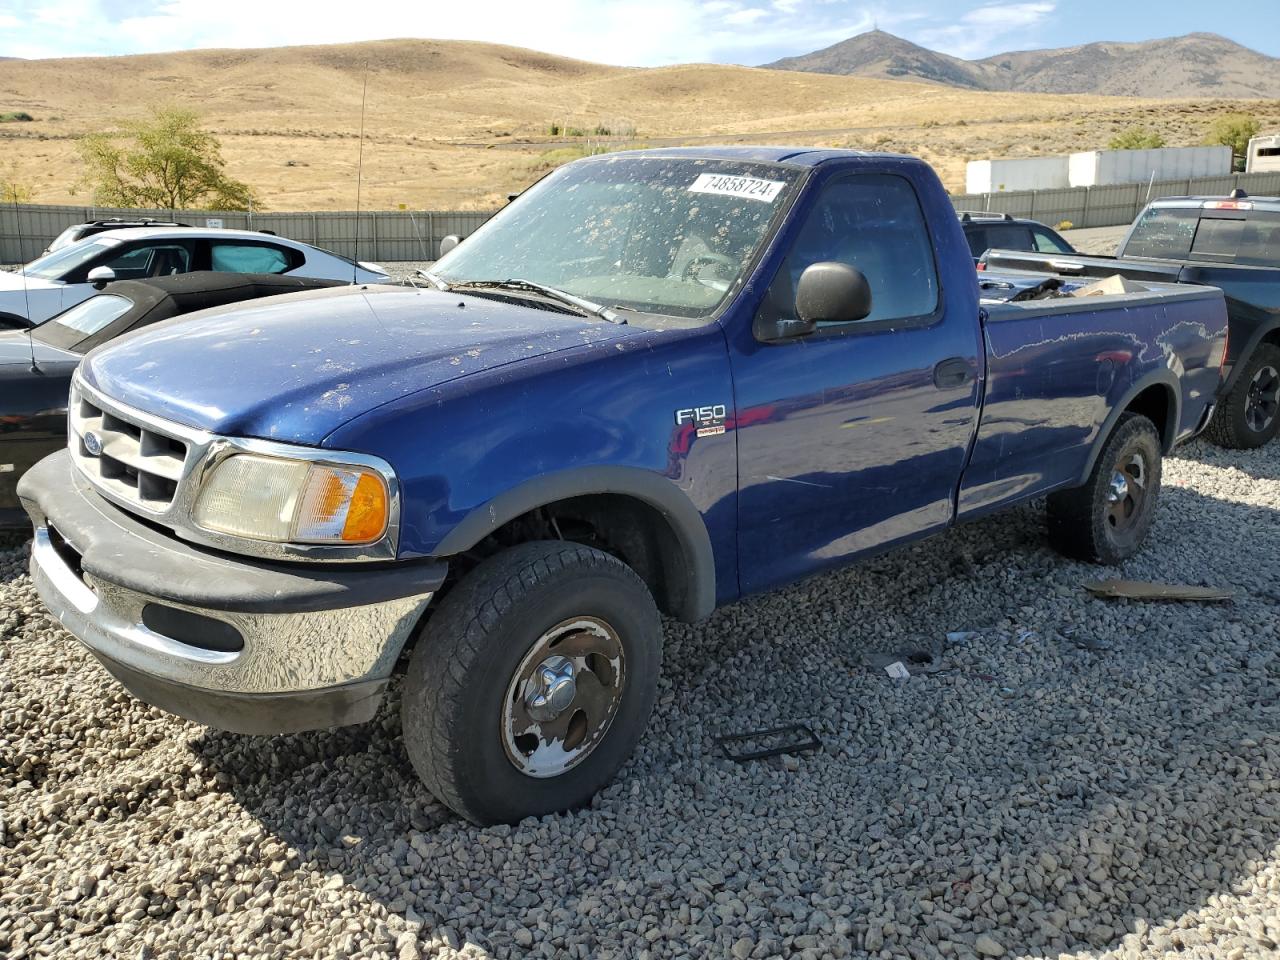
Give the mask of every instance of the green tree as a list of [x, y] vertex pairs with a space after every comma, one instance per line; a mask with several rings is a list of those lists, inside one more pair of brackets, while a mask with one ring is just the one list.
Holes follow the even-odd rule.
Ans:
[[1116, 150], [1156, 149], [1165, 146], [1166, 142], [1161, 134], [1153, 130], [1143, 127], [1130, 127], [1113, 137], [1109, 144], [1109, 149]]
[[1234, 113], [1218, 117], [1211, 126], [1204, 142], [1208, 145], [1224, 145], [1231, 148], [1236, 166], [1242, 169], [1248, 146], [1248, 141], [1259, 134], [1261, 128], [1258, 121], [1246, 114]]
[[96, 203], [105, 206], [181, 209], [245, 210], [254, 205], [255, 197], [251, 187], [226, 175], [219, 142], [214, 135], [200, 128], [197, 114], [179, 107], [154, 110], [148, 119], [126, 123], [121, 131], [90, 134], [81, 138], [77, 146], [86, 170], [81, 183], [90, 187]]
[[0, 204], [9, 205], [31, 203], [34, 192], [32, 186], [27, 182], [20, 178], [17, 168], [16, 162], [11, 162], [7, 169], [0, 176]]

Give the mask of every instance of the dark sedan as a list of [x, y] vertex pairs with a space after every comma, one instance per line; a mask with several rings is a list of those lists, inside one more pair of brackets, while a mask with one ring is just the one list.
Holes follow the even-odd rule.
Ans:
[[0, 332], [0, 530], [27, 528], [29, 522], [16, 499], [16, 482], [29, 467], [66, 444], [66, 408], [70, 378], [84, 354], [95, 347], [128, 332], [176, 316], [258, 298], [344, 285], [341, 281], [290, 276], [201, 272], [146, 280], [125, 280], [107, 284], [99, 294], [79, 303], [29, 332], [14, 330]]

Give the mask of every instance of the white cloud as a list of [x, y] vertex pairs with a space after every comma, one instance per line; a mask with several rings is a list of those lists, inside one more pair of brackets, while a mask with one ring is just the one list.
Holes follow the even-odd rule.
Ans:
[[990, 3], [968, 10], [959, 17], [957, 23], [921, 30], [913, 39], [929, 48], [967, 59], [981, 58], [1022, 45], [1041, 44], [1039, 29], [1049, 22], [1056, 10], [1057, 2], [1017, 2], [1013, 3]]
[[476, 0], [472, 2], [407, 0], [274, 0], [45, 0], [0, 0], [0, 56], [43, 57], [157, 52], [181, 49], [316, 44], [405, 37], [478, 40], [516, 45], [596, 61], [632, 65], [659, 65], [689, 62], [758, 63], [827, 46], [877, 25], [888, 30], [904, 30], [919, 42], [962, 55], [994, 51], [1004, 40], [1025, 37], [1054, 12], [1054, 2], [985, 3], [956, 16], [949, 25], [920, 29], [937, 18], [922, 12], [927, 0], [912, 0], [894, 7], [881, 0], [557, 0]]
[[216, 0], [0, 0], [0, 23], [14, 22], [0, 33], [0, 56], [47, 57], [159, 52], [179, 49], [317, 44], [405, 37], [478, 40], [516, 45], [596, 61], [632, 65], [659, 65], [689, 62], [757, 63], [826, 46], [868, 29], [877, 20], [889, 30], [920, 15], [906, 11], [885, 11], [857, 0], [543, 0], [479, 0], [475, 2], [404, 0], [310, 0]]

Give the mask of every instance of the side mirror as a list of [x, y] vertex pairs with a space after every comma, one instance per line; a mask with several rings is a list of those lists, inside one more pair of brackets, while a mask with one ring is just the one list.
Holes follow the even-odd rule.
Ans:
[[827, 261], [812, 264], [803, 271], [797, 285], [795, 309], [796, 316], [809, 327], [808, 333], [819, 322], [850, 322], [865, 319], [872, 311], [872, 294], [866, 276], [855, 267], [844, 263]]
[[96, 290], [102, 290], [106, 284], [115, 280], [115, 274], [112, 268], [105, 266], [99, 266], [90, 270], [87, 276], [87, 280]]
[[461, 238], [456, 235], [446, 235], [440, 242], [439, 256], [442, 257], [459, 245]]

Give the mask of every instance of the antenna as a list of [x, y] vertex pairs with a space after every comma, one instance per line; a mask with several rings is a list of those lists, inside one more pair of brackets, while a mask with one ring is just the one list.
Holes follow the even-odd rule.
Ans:
[[364, 72], [361, 109], [359, 135], [355, 221], [355, 255], [353, 259], [357, 262], [353, 267], [353, 286], [356, 282], [359, 266], [360, 219], [362, 174], [363, 144], [367, 95], [368, 71], [368, 59], [364, 65]]
[[17, 183], [12, 183], [11, 192], [15, 217], [15, 223], [18, 240], [18, 250], [20, 262], [19, 270], [22, 277], [24, 298], [28, 324], [27, 331], [31, 365], [29, 370], [35, 374], [40, 373], [34, 349], [33, 331], [34, 327], [31, 318], [31, 311], [25, 264], [24, 241], [19, 206], [17, 200]]

